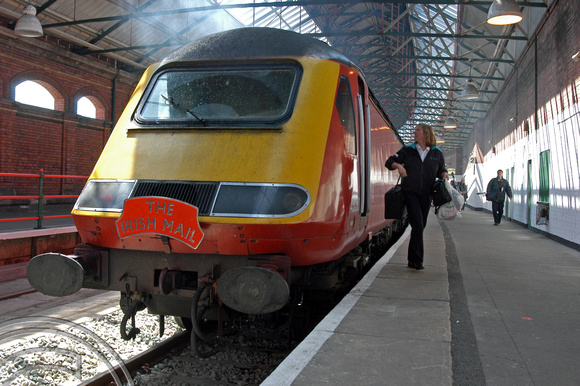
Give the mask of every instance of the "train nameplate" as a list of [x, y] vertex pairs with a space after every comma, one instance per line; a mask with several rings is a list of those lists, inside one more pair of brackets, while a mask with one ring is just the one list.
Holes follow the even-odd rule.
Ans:
[[198, 218], [198, 208], [184, 202], [177, 200], [159, 197], [139, 197], [126, 200], [122, 214], [115, 222], [119, 237], [123, 239], [132, 236], [143, 234], [148, 234], [163, 235], [180, 241], [196, 249], [202, 241], [204, 235], [199, 225]]

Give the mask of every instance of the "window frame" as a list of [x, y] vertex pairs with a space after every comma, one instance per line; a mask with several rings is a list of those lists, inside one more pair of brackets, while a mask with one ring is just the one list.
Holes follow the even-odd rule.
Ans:
[[[348, 76], [341, 74], [338, 80], [337, 88], [334, 105], [339, 116], [339, 120], [341, 125], [348, 134], [348, 135], [352, 137], [353, 143], [347, 144], [347, 153], [353, 155], [358, 155], [358, 148], [359, 140], [357, 137], [357, 124], [356, 126], [357, 118], [353, 98], [353, 94], [350, 80]], [[344, 95], [340, 95], [340, 90], [343, 83], [348, 87], [348, 96]], [[343, 118], [346, 118], [350, 121], [348, 126], [343, 125]], [[347, 107], [350, 111], [342, 110]], [[347, 102], [347, 106], [341, 103], [343, 102]], [[346, 112], [346, 116], [341, 114]]]

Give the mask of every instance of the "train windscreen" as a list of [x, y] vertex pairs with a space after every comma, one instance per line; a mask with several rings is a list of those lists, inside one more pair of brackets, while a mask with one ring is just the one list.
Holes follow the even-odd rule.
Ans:
[[164, 70], [154, 77], [136, 116], [137, 121], [144, 124], [153, 123], [186, 122], [204, 126], [222, 122], [246, 123], [251, 122], [278, 122], [286, 118], [291, 111], [297, 90], [300, 72], [296, 66], [286, 65], [262, 65], [249, 67], [201, 68], [172, 68]]

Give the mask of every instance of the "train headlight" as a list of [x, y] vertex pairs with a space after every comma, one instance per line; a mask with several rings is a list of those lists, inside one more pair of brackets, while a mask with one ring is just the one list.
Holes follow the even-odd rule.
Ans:
[[132, 180], [90, 180], [86, 185], [80, 195], [75, 205], [74, 209], [89, 211], [116, 212], [122, 212], [125, 199], [130, 197], [132, 191], [135, 185], [136, 181]]
[[212, 212], [213, 216], [254, 217], [289, 217], [297, 214], [306, 208], [310, 201], [310, 197], [307, 191], [301, 186], [290, 184], [280, 184], [222, 183], [219, 190]]

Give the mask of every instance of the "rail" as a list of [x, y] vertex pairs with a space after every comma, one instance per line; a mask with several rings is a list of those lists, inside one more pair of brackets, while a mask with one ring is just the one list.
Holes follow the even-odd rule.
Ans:
[[38, 195], [12, 195], [0, 196], [0, 200], [38, 199], [38, 205], [37, 216], [33, 217], [23, 217], [4, 219], [0, 219], [0, 222], [7, 222], [37, 220], [37, 225], [36, 229], [42, 229], [42, 224], [44, 219], [54, 219], [71, 217], [71, 214], [63, 215], [57, 215], [43, 216], [43, 203], [44, 199], [63, 198], [77, 198], [79, 195], [44, 195], [44, 180], [48, 178], [61, 179], [81, 179], [85, 180], [89, 177], [84, 176], [66, 175], [55, 175], [45, 174], [43, 169], [40, 169], [39, 174], [7, 173], [0, 173], [0, 177], [7, 177], [38, 178]]

